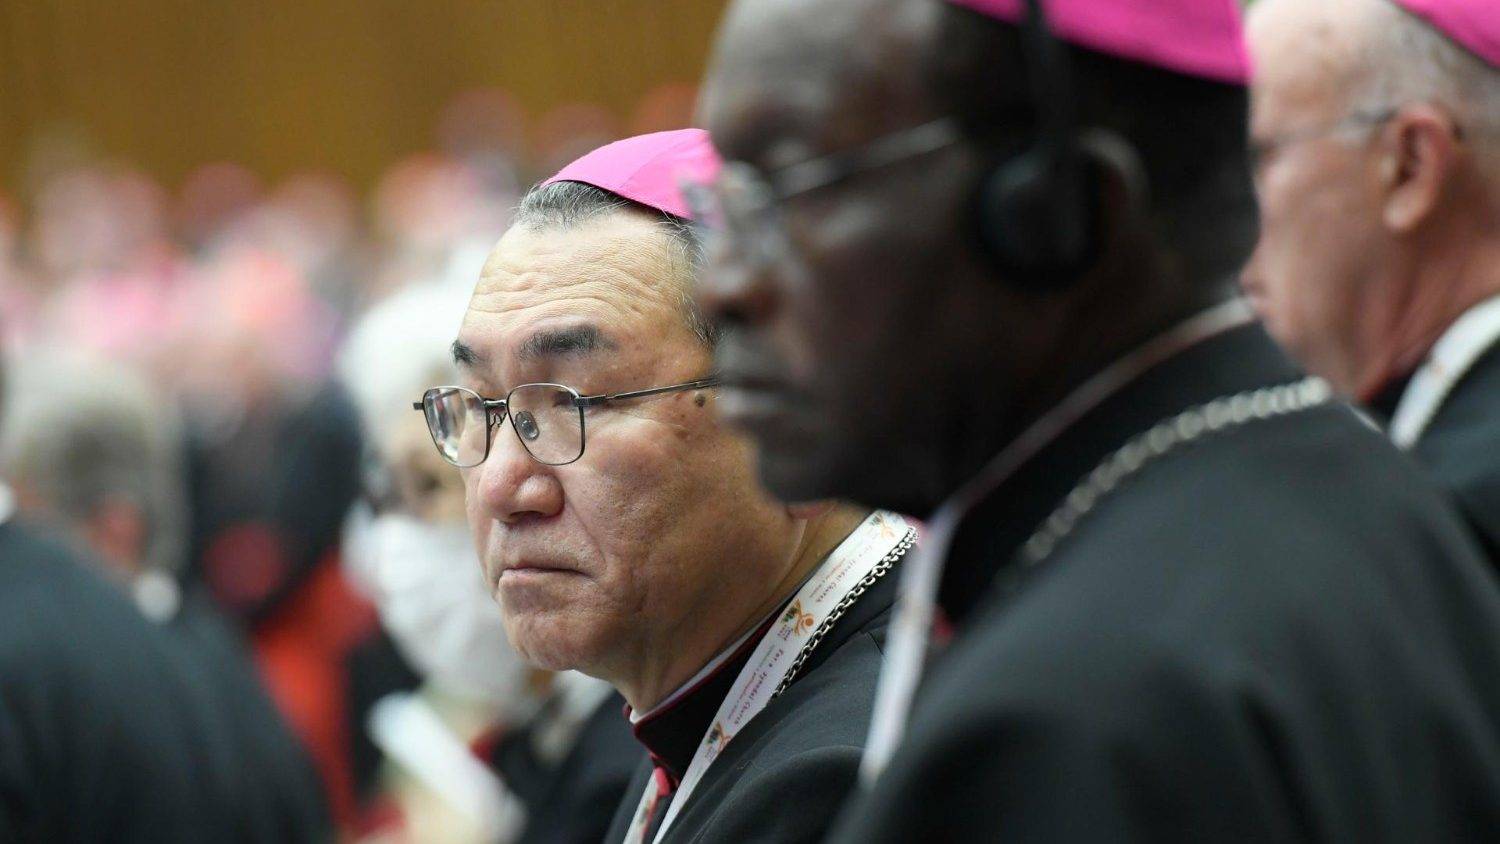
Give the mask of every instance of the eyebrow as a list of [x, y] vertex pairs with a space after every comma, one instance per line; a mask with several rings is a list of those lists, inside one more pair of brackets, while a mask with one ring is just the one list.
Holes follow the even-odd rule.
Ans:
[[539, 359], [587, 355], [601, 349], [614, 350], [618, 346], [596, 326], [585, 324], [556, 329], [542, 330], [533, 334], [519, 345], [518, 358], [525, 362], [535, 362]]
[[460, 340], [455, 340], [451, 345], [451, 352], [454, 362], [460, 366], [472, 369], [486, 362], [486, 358], [471, 347]]

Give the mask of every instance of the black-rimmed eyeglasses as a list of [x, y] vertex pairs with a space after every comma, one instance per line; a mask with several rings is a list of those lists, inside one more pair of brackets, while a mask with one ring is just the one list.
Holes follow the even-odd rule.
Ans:
[[435, 446], [444, 459], [461, 469], [477, 466], [487, 458], [491, 443], [491, 430], [508, 417], [519, 441], [534, 460], [547, 465], [566, 465], [581, 458], [586, 442], [584, 412], [587, 408], [656, 395], [718, 386], [719, 378], [707, 377], [688, 382], [629, 392], [585, 396], [569, 386], [550, 383], [534, 383], [517, 386], [502, 399], [487, 399], [470, 389], [453, 385], [429, 388], [412, 408], [422, 411]]

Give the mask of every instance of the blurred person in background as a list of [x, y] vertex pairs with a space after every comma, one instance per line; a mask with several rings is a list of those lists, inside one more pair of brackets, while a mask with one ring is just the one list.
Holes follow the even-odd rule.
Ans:
[[177, 192], [171, 212], [174, 229], [187, 248], [194, 253], [204, 250], [239, 219], [259, 205], [265, 193], [265, 187], [261, 179], [247, 168], [237, 163], [221, 161], [200, 165], [186, 176]]
[[602, 840], [640, 756], [621, 712], [625, 701], [604, 682], [570, 672], [555, 676], [525, 664], [508, 643], [500, 612], [485, 583], [465, 519], [463, 482], [437, 452], [421, 416], [408, 412], [412, 397], [434, 382], [452, 383], [456, 374], [449, 350], [478, 268], [469, 265], [451, 278], [413, 284], [377, 304], [357, 322], [341, 355], [339, 372], [359, 408], [367, 441], [366, 496], [351, 515], [345, 539], [345, 567], [376, 604], [383, 625], [425, 681], [416, 693], [394, 693], [375, 705], [366, 726], [387, 760], [383, 777], [384, 806], [372, 836], [396, 832], [417, 841], [596, 842]]
[[1242, 276], [1243, 286], [1275, 337], [1309, 368], [1378, 416], [1398, 445], [1409, 450], [1455, 496], [1494, 559], [1500, 559], [1500, 309], [1500, 5], [1488, 0], [1260, 0], [1250, 13], [1250, 46], [1256, 57], [1251, 134], [1263, 221], [1261, 242]]
[[[704, 87], [703, 113], [726, 162], [720, 180], [701, 193], [703, 221], [722, 227], [698, 300], [720, 330], [721, 413], [754, 434], [769, 489], [790, 500], [836, 496], [933, 515], [921, 550], [907, 564], [865, 768], [868, 786], [844, 814], [832, 841], [1471, 840], [1494, 835], [1500, 816], [1500, 589], [1461, 521], [1436, 488], [1316, 379], [1303, 378], [1234, 295], [1234, 280], [1254, 243], [1254, 200], [1245, 147], [1247, 69], [1237, 0], [1031, 0], [736, 0], [730, 6]], [[954, 636], [923, 679], [924, 647], [938, 611]]]
[[[93, 544], [79, 536], [69, 545], [19, 522], [11, 489], [0, 484], [0, 841], [81, 842], [325, 841], [328, 833], [316, 796], [303, 773], [302, 760], [247, 675], [234, 671], [234, 655], [200, 649], [187, 633], [150, 622], [122, 588], [129, 578], [110, 566], [141, 568], [155, 563], [148, 548], [170, 549], [172, 543], [150, 544], [148, 526], [127, 527], [131, 519], [145, 520], [156, 490], [153, 473], [133, 474], [130, 459], [107, 471], [104, 464], [119, 457], [107, 420], [127, 411], [113, 404], [74, 424], [71, 433], [93, 424], [108, 443], [67, 436], [68, 426], [52, 432], [56, 440], [39, 444], [35, 430], [6, 437], [12, 449], [22, 443], [50, 449], [79, 480], [57, 476], [66, 469], [31, 465], [28, 475], [27, 505], [40, 504], [54, 524], [103, 538], [114, 563], [85, 562], [78, 551]], [[29, 403], [67, 395], [74, 385], [53, 383], [41, 399], [23, 382]], [[139, 416], [113, 429], [121, 438], [142, 431]], [[138, 538], [134, 563], [125, 554], [131, 534]], [[20, 413], [22, 426], [33, 426], [35, 410]], [[11, 463], [26, 467], [28, 459], [10, 450]], [[72, 444], [68, 456], [54, 451], [57, 442]], [[0, 427], [10, 413], [0, 401]]]
[[222, 608], [245, 630], [271, 694], [312, 753], [340, 827], [356, 823], [360, 791], [370, 772], [357, 766], [355, 747], [363, 712], [357, 700], [356, 660], [378, 630], [372, 606], [349, 586], [341, 570], [339, 544], [344, 519], [358, 492], [360, 444], [357, 416], [345, 392], [325, 375], [332, 325], [310, 311], [322, 310], [293, 268], [271, 255], [240, 253], [220, 264], [216, 286], [204, 288], [194, 333], [180, 339], [177, 386], [185, 417], [190, 505], [190, 580], [202, 583]]
[[536, 172], [543, 175], [556, 172], [568, 163], [622, 135], [618, 121], [609, 111], [595, 102], [573, 102], [557, 105], [537, 120], [533, 128], [533, 156]]
[[689, 293], [700, 255], [676, 179], [710, 174], [718, 163], [703, 131], [683, 130], [631, 138], [592, 151], [528, 193], [486, 264], [452, 347], [461, 385], [430, 388], [419, 405], [442, 455], [463, 470], [468, 518], [488, 588], [500, 603], [510, 644], [531, 663], [552, 670], [574, 669], [609, 681], [625, 698], [634, 734], [646, 750], [606, 841], [807, 841], [821, 836], [853, 784], [894, 588], [890, 572], [914, 540], [915, 531], [897, 516], [828, 503], [790, 506], [769, 500], [755, 482], [749, 445], [720, 426], [713, 416], [712, 338], [690, 308]]
[[179, 435], [173, 411], [140, 376], [124, 367], [40, 348], [14, 363], [4, 428], [0, 430], [0, 470], [13, 484], [20, 513], [71, 538], [134, 601], [142, 616], [161, 626], [232, 741], [232, 764], [242, 767], [238, 800], [264, 833], [291, 840], [320, 840], [330, 833], [326, 808], [309, 759], [281, 719], [261, 684], [243, 641], [199, 591], [184, 593], [179, 577], [186, 557], [186, 504]]
[[381, 253], [368, 293], [375, 299], [416, 279], [426, 279], [445, 273], [456, 256], [468, 261], [474, 252], [482, 263], [496, 231], [504, 231], [517, 197], [514, 182], [458, 159], [431, 152], [412, 155], [393, 165], [376, 185], [371, 198], [373, 225]]

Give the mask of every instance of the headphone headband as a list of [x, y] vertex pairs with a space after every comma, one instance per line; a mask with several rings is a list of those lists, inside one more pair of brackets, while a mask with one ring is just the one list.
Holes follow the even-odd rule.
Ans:
[[980, 237], [1001, 266], [1006, 280], [1025, 289], [1044, 290], [1065, 286], [1086, 271], [1099, 252], [1098, 170], [1081, 144], [1071, 63], [1065, 45], [1050, 27], [1042, 0], [1025, 0], [1026, 17], [1021, 24], [1023, 49], [1030, 93], [1037, 122], [1035, 141], [1027, 151], [1000, 164], [986, 179], [980, 191], [978, 213]]

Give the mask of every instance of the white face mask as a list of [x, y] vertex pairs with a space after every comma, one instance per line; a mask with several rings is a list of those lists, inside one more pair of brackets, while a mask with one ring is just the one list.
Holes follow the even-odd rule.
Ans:
[[433, 525], [399, 513], [372, 517], [366, 508], [356, 507], [345, 526], [344, 563], [351, 576], [375, 602], [383, 624], [406, 659], [435, 686], [445, 692], [491, 705], [505, 724], [528, 720], [543, 699], [532, 681], [533, 671], [508, 644], [499, 607], [487, 590], [466, 524]]

